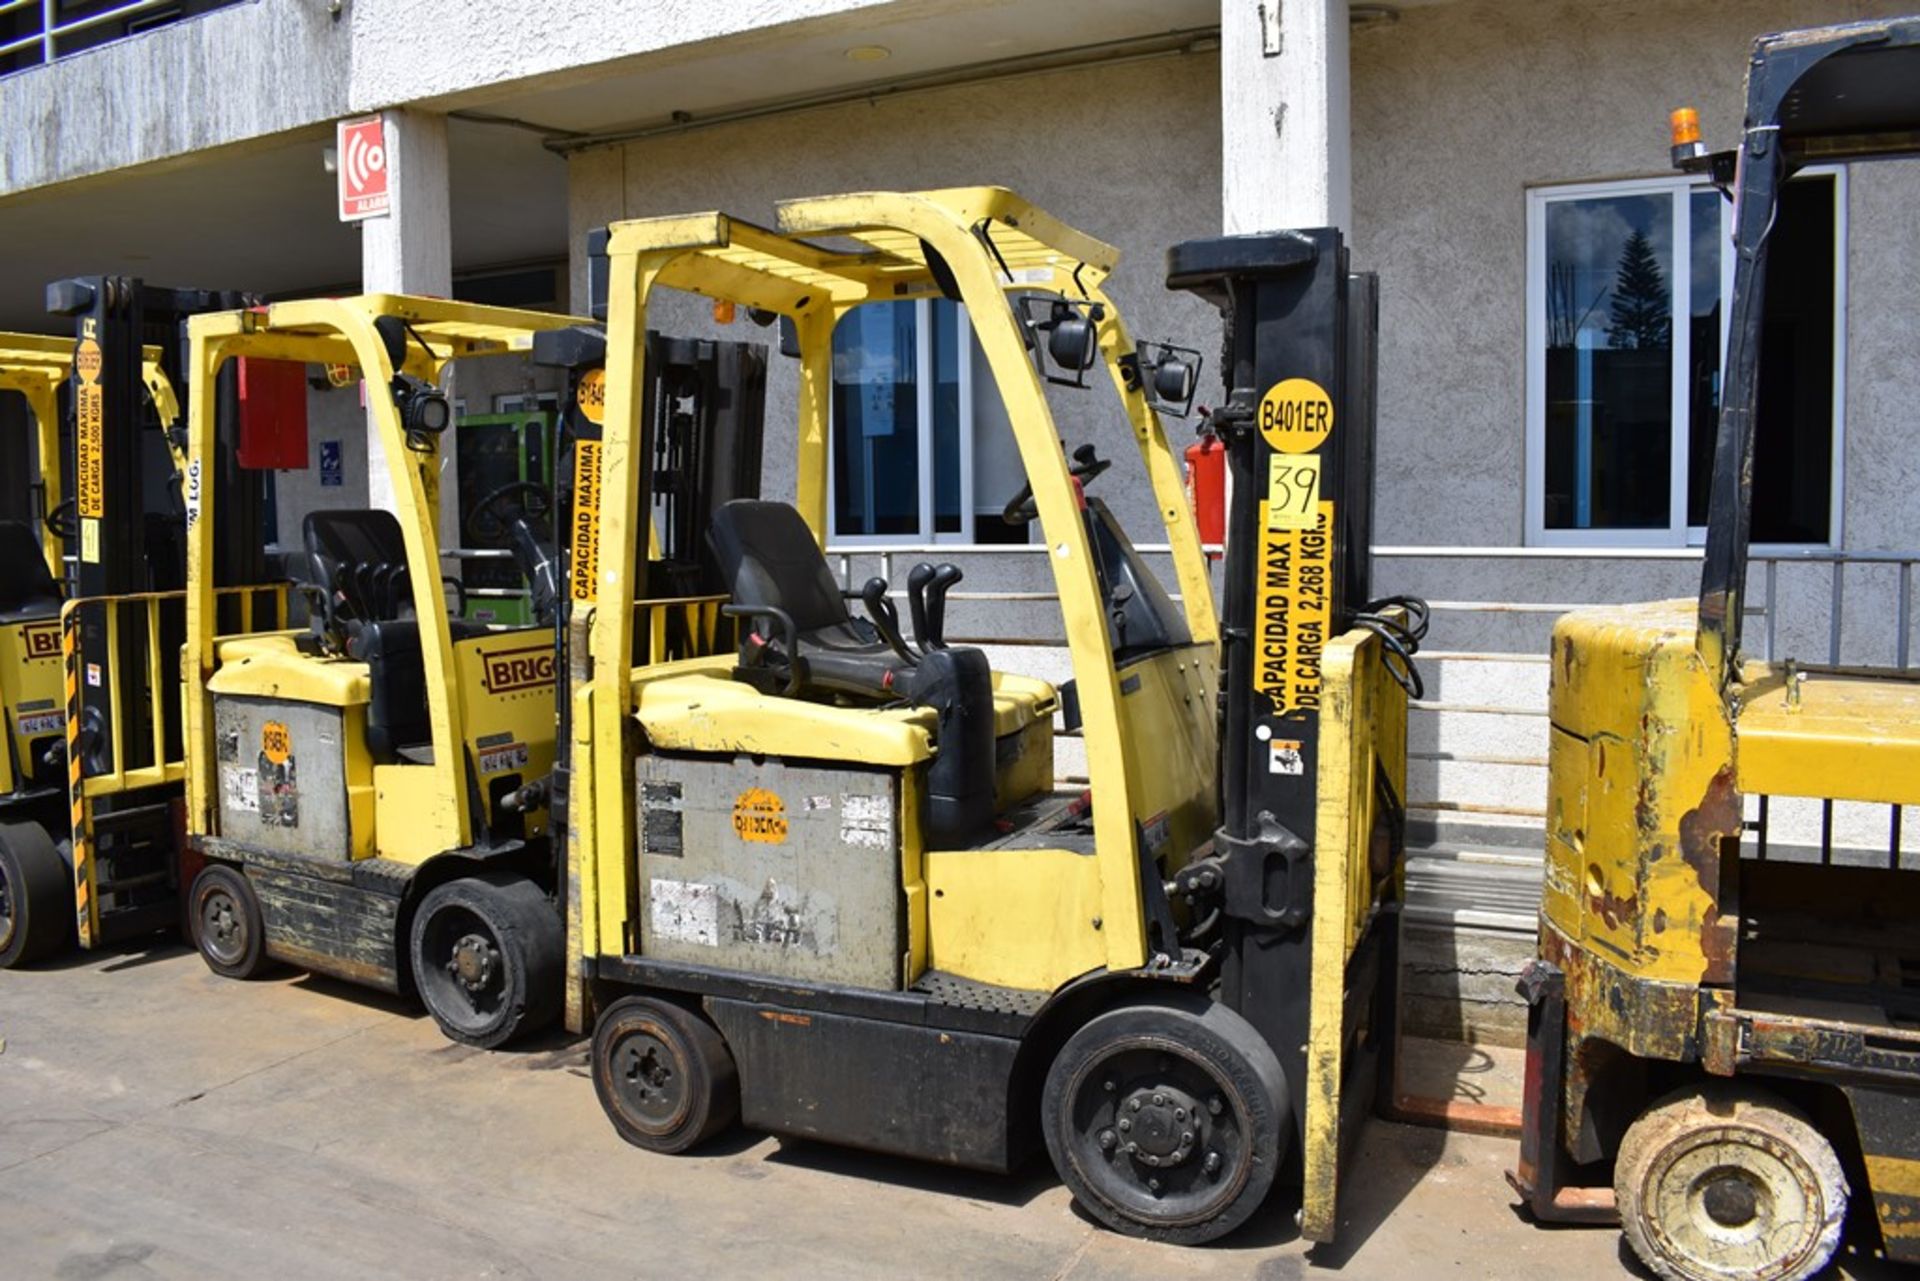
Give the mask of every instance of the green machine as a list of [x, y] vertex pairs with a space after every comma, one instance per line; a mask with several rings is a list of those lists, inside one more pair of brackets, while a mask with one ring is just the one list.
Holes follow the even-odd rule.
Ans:
[[525, 626], [534, 622], [529, 586], [516, 567], [508, 546], [508, 524], [497, 515], [510, 500], [538, 519], [550, 511], [553, 488], [552, 451], [556, 419], [553, 409], [541, 407], [522, 412], [463, 416], [457, 423], [456, 446], [461, 543], [460, 570], [465, 618], [494, 625]]

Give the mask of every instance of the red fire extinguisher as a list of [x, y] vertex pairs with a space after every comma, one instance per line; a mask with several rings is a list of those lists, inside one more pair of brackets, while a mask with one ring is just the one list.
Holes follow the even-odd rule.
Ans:
[[[1225, 536], [1226, 447], [1215, 433], [1203, 407], [1198, 439], [1184, 450], [1184, 466], [1187, 497], [1203, 544], [1212, 547], [1223, 544]], [[1209, 558], [1217, 558], [1220, 553], [1210, 550]]]

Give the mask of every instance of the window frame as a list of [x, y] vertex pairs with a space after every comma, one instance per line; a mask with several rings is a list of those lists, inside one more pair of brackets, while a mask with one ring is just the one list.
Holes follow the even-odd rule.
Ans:
[[[1524, 544], [1528, 546], [1609, 549], [1698, 547], [1705, 543], [1706, 527], [1688, 524], [1689, 410], [1686, 372], [1691, 362], [1691, 324], [1673, 324], [1668, 526], [1660, 529], [1550, 529], [1545, 526], [1546, 420], [1546, 212], [1549, 205], [1568, 200], [1656, 194], [1669, 196], [1676, 260], [1670, 267], [1670, 306], [1676, 319], [1692, 314], [1692, 272], [1676, 261], [1680, 245], [1691, 246], [1690, 200], [1682, 197], [1713, 189], [1705, 179], [1687, 175], [1532, 185], [1527, 189], [1524, 364], [1525, 380]], [[1830, 551], [1843, 545], [1844, 525], [1848, 304], [1848, 186], [1846, 165], [1816, 165], [1801, 170], [1794, 177], [1830, 177], [1834, 183], [1834, 312], [1829, 525], [1825, 542], [1752, 544], [1759, 555]], [[1731, 203], [1721, 200], [1720, 342], [1723, 370], [1734, 270]]]
[[881, 547], [980, 547], [975, 540], [974, 483], [974, 453], [975, 439], [972, 326], [965, 306], [955, 305], [956, 324], [953, 339], [959, 349], [957, 361], [959, 448], [959, 530], [944, 533], [936, 531], [935, 469], [927, 463], [935, 457], [934, 399], [937, 379], [925, 374], [934, 369], [932, 309], [934, 298], [914, 298], [915, 369], [915, 407], [918, 456], [922, 461], [917, 477], [917, 507], [921, 517], [918, 531], [912, 535], [885, 533], [842, 533], [838, 527], [837, 481], [833, 455], [841, 428], [837, 414], [830, 416], [827, 473], [828, 551]]

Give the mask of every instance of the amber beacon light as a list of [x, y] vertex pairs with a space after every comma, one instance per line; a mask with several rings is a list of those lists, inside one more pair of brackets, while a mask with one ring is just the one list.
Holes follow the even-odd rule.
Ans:
[[1706, 153], [1701, 137], [1699, 114], [1696, 108], [1684, 107], [1670, 112], [1671, 146], [1672, 163], [1677, 168], [1687, 168], [1689, 163], [1701, 160]]

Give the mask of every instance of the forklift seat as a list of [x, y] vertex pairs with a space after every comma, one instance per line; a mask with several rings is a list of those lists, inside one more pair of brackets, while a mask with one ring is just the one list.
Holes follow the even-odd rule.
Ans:
[[[404, 540], [398, 520], [385, 510], [334, 510], [309, 513], [302, 527], [310, 580], [323, 594], [328, 617], [346, 634], [348, 657], [368, 664], [370, 689], [367, 719], [367, 745], [377, 761], [411, 760], [430, 764], [431, 731], [419, 625], [414, 615]], [[486, 625], [455, 618], [448, 621], [454, 642], [487, 634]]]
[[[871, 622], [854, 618], [813, 534], [795, 508], [787, 503], [742, 499], [723, 504], [713, 515], [708, 538], [736, 606], [776, 609], [793, 621], [797, 654], [777, 656], [779, 664], [799, 664], [801, 685], [821, 691], [898, 698], [906, 693], [901, 679], [917, 665], [894, 650]], [[763, 655], [748, 652], [757, 642], [751, 637], [742, 642], [742, 667], [751, 670]]]
[[737, 607], [778, 611], [792, 621], [791, 654], [775, 647], [787, 638], [750, 634], [742, 639], [737, 677], [773, 693], [768, 676], [785, 669], [797, 693], [851, 694], [928, 706], [937, 713], [936, 755], [927, 780], [926, 838], [931, 848], [966, 846], [988, 828], [993, 818], [996, 770], [994, 693], [991, 666], [980, 649], [931, 646], [919, 653], [897, 651], [872, 623], [853, 618], [814, 535], [794, 507], [784, 503], [742, 499], [723, 504], [712, 517], [708, 538]]
[[407, 570], [404, 537], [396, 516], [384, 510], [348, 510], [315, 511], [306, 516], [303, 526], [303, 540], [308, 559], [310, 581], [326, 595], [328, 610], [344, 620], [375, 621], [395, 619], [411, 612], [411, 586]]
[[61, 604], [60, 590], [48, 568], [40, 541], [29, 524], [18, 521], [0, 521], [0, 624], [12, 624], [57, 616]]

